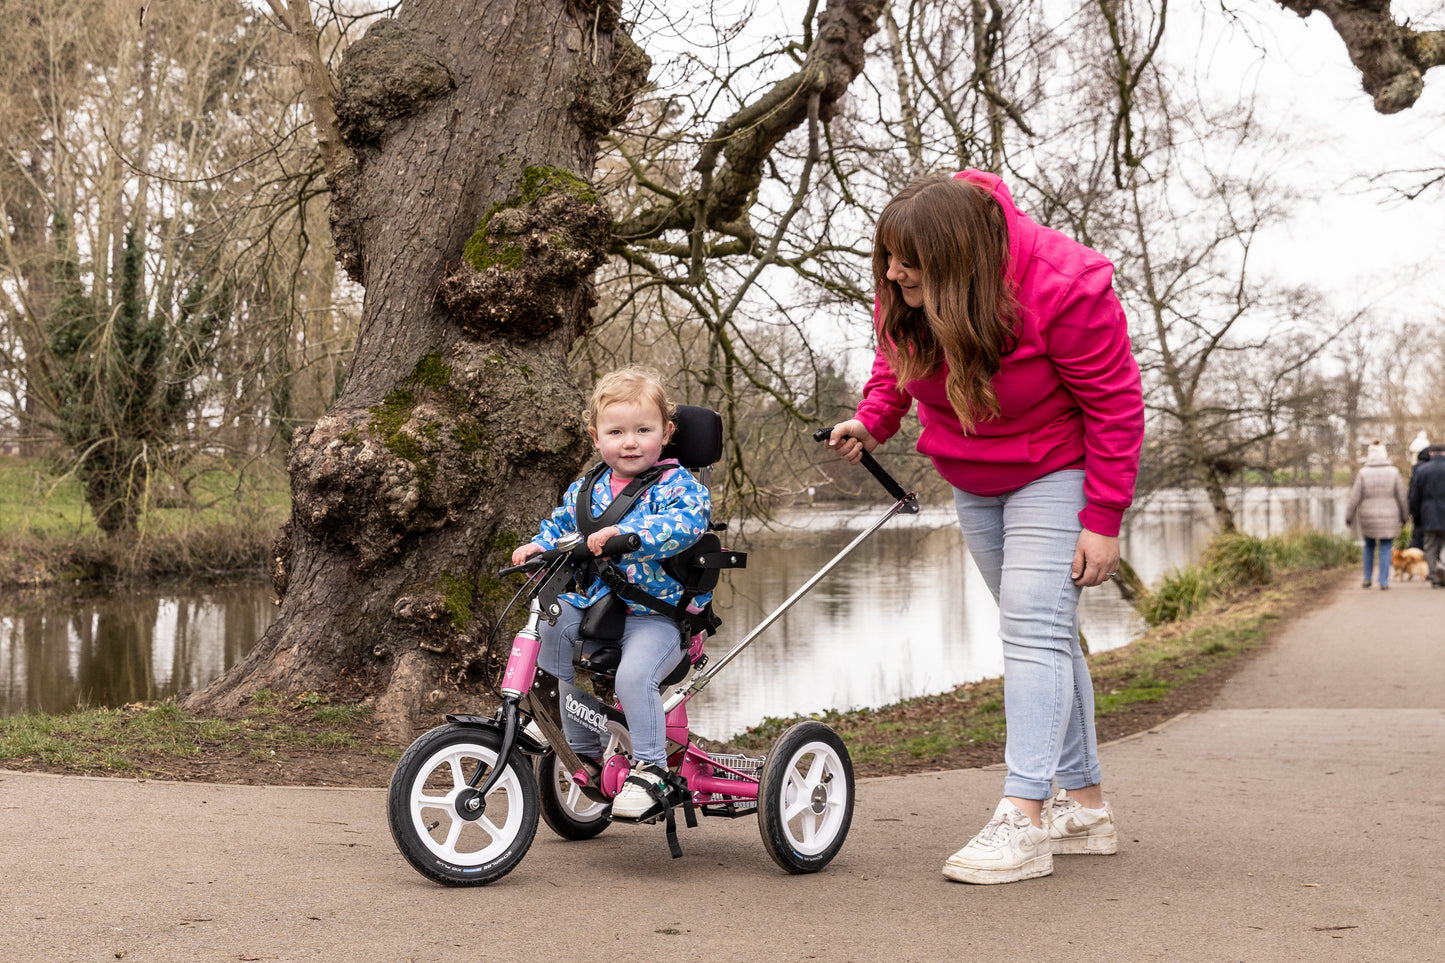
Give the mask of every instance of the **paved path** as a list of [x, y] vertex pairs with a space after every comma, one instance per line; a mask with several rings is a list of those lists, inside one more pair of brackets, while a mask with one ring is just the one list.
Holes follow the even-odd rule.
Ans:
[[563, 843], [543, 827], [528, 858], [506, 879], [483, 889], [451, 890], [429, 884], [401, 861], [388, 836], [380, 790], [301, 789], [180, 784], [0, 773], [0, 961], [530, 961], [703, 959], [723, 961], [1164, 960], [1168, 961], [1445, 961], [1445, 593], [1412, 582], [1366, 593], [1353, 578], [1227, 685], [1214, 707], [1103, 749], [1106, 779], [1122, 827], [1119, 855], [1059, 857], [1052, 877], [998, 888], [950, 884], [938, 874], [943, 860], [988, 818], [1001, 787], [1000, 771], [972, 770], [861, 781], [849, 842], [827, 872], [792, 878], [776, 869], [763, 850], [754, 820], [707, 820], [681, 835], [686, 857], [671, 861], [657, 827], [615, 827], [589, 843]]

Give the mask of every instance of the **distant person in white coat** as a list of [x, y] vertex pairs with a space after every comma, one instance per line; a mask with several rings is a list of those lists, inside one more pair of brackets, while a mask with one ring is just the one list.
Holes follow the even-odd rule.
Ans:
[[1378, 554], [1378, 584], [1381, 589], [1387, 589], [1391, 565], [1391, 548], [1409, 514], [1406, 485], [1398, 468], [1390, 462], [1384, 445], [1376, 438], [1368, 447], [1365, 463], [1355, 478], [1346, 508], [1346, 524], [1352, 526], [1357, 519], [1364, 543], [1363, 558], [1363, 587], [1370, 588]]

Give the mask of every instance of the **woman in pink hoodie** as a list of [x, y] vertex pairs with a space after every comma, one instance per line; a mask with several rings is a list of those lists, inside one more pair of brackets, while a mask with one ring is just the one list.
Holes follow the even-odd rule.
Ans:
[[988, 825], [945, 863], [944, 876], [963, 882], [1001, 883], [1050, 874], [1055, 853], [1115, 853], [1117, 845], [1112, 811], [1103, 798], [1093, 716], [1092, 684], [1079, 642], [1077, 608], [1080, 590], [1112, 578], [1119, 567], [1118, 533], [1123, 512], [1131, 505], [1144, 425], [1140, 379], [1107, 259], [1055, 230], [1038, 225], [1017, 209], [1000, 179], [983, 171], [925, 176], [904, 189], [885, 208], [876, 227], [873, 257], [878, 351], [855, 418], [836, 427], [829, 445], [851, 463], [892, 436], [915, 400], [922, 429], [917, 447], [955, 489], [955, 504], [966, 544], [998, 603], [1005, 661], [1006, 765], [1004, 796]]

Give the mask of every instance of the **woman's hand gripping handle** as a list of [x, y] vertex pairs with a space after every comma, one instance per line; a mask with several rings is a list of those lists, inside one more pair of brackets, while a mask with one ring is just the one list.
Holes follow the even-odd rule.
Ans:
[[813, 436], [816, 441], [824, 442], [850, 464], [862, 464], [880, 483], [891, 497], [908, 503], [907, 511], [914, 514], [919, 510], [912, 494], [905, 491], [902, 487], [872, 456], [870, 452], [880, 444], [863, 425], [860, 421], [853, 419], [834, 426], [817, 430]]

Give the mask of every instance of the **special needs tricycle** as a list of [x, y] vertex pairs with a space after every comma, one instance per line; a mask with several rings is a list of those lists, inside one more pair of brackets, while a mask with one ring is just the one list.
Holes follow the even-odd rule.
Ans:
[[[388, 791], [389, 827], [401, 854], [422, 875], [448, 886], [485, 885], [505, 875], [523, 859], [534, 840], [539, 816], [564, 840], [586, 840], [604, 832], [613, 821], [610, 805], [632, 768], [628, 723], [610, 688], [621, 653], [615, 641], [578, 646], [577, 667], [589, 673], [592, 693], [538, 669], [539, 624], [560, 614], [559, 598], [580, 574], [595, 569], [597, 561], [580, 536], [569, 536], [550, 549], [499, 573], [529, 575], [513, 602], [525, 596], [529, 616], [515, 637], [500, 685], [500, 707], [494, 716], [454, 715], [413, 742], [398, 763]], [[917, 513], [917, 502], [868, 454], [862, 463], [897, 501], [721, 658], [709, 666], [703, 643], [718, 622], [692, 636], [687, 657], [663, 684], [669, 774], [664, 810], [644, 822], [664, 821], [672, 856], [680, 856], [674, 809], [682, 808], [686, 825], [696, 826], [696, 814], [734, 818], [757, 813], [763, 845], [776, 864], [791, 873], [812, 873], [825, 867], [840, 851], [851, 825], [855, 786], [850, 756], [838, 733], [820, 721], [804, 721], [783, 731], [763, 758], [705, 751], [691, 738], [686, 707], [710, 680], [867, 538], [897, 513]], [[663, 454], [705, 477], [722, 450], [721, 418], [710, 409], [680, 405], [673, 440]], [[709, 531], [680, 579], [699, 594], [715, 586], [720, 569], [742, 566], [745, 555], [723, 549], [717, 535]], [[570, 748], [561, 728], [564, 714], [601, 735], [607, 746], [600, 761], [581, 757]], [[637, 549], [637, 535], [622, 535], [608, 541], [603, 554], [612, 558]], [[825, 441], [831, 429], [816, 431], [815, 440]]]

